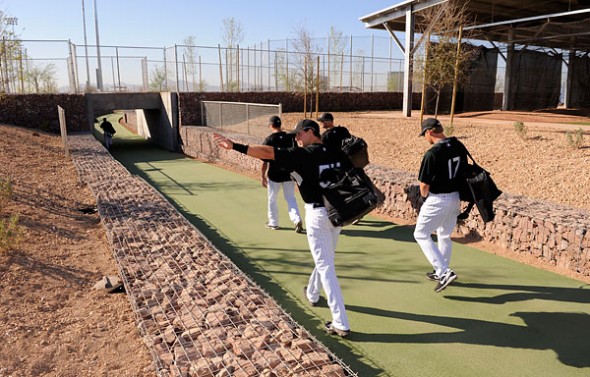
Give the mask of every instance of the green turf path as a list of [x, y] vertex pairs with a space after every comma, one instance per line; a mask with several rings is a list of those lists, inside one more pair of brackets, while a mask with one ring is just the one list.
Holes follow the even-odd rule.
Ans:
[[582, 282], [537, 269], [460, 244], [455, 244], [452, 264], [460, 279], [441, 293], [434, 293], [435, 283], [426, 280], [424, 274], [431, 268], [412, 237], [413, 227], [401, 226], [368, 216], [359, 226], [344, 227], [337, 250], [336, 265], [353, 333], [350, 339], [345, 340], [325, 335], [320, 327], [331, 317], [324, 299], [319, 307], [310, 307], [305, 301], [302, 290], [312, 269], [312, 262], [305, 235], [296, 234], [287, 216], [284, 200], [280, 197], [280, 231], [266, 230], [266, 191], [258, 181], [154, 147], [136, 139], [113, 121], [117, 129], [112, 154], [132, 172], [144, 178], [159, 190], [206, 236], [244, 271], [263, 287], [297, 320], [362, 376], [431, 376], [442, 377], [531, 376], [590, 376], [590, 287]]

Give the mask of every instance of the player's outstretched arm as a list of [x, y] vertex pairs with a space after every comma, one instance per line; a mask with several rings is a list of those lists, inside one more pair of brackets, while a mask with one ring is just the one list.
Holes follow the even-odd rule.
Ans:
[[253, 145], [249, 146], [236, 143], [229, 139], [219, 134], [214, 133], [214, 140], [217, 145], [225, 149], [233, 149], [240, 152], [256, 158], [267, 160], [274, 160], [274, 147], [265, 145]]

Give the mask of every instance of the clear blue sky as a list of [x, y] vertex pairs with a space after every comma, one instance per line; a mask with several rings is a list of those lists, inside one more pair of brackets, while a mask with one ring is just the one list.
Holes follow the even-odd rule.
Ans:
[[[244, 32], [243, 46], [247, 46], [262, 42], [296, 37], [295, 30], [302, 28], [308, 30], [313, 38], [327, 37], [331, 26], [346, 36], [388, 36], [385, 31], [367, 30], [358, 18], [399, 3], [399, 0], [300, 0], [296, 1], [260, 0], [84, 0], [88, 44], [96, 44], [94, 17], [94, 1], [97, 6], [100, 45], [137, 46], [149, 46], [160, 47], [181, 44], [189, 36], [195, 36], [197, 45], [212, 46], [223, 43], [223, 20], [232, 17], [242, 25]], [[84, 43], [82, 8], [82, 0], [0, 0], [0, 9], [9, 16], [19, 18], [14, 30], [23, 39], [64, 39], [80, 45]]]

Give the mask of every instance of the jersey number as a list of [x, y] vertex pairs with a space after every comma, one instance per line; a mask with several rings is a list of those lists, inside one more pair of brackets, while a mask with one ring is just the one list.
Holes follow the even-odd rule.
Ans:
[[451, 180], [456, 177], [457, 174], [459, 170], [460, 162], [460, 157], [456, 157], [448, 160], [448, 164], [449, 180]]

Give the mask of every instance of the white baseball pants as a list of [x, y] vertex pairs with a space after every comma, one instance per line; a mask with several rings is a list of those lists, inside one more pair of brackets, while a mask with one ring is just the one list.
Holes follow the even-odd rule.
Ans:
[[277, 199], [281, 186], [283, 190], [283, 194], [288, 206], [288, 212], [290, 220], [295, 224], [302, 220], [301, 219], [300, 215], [295, 197], [295, 181], [275, 182], [269, 179], [267, 185], [268, 207], [268, 224], [272, 226], [278, 226], [279, 220]]
[[[457, 221], [457, 217], [460, 212], [460, 201], [458, 192], [444, 194], [436, 194], [430, 193], [421, 207], [414, 233], [414, 237], [421, 248], [424, 254], [433, 267], [436, 274], [440, 277], [449, 267], [452, 250], [452, 242], [450, 237]], [[438, 245], [435, 244], [431, 236], [436, 230]]]
[[323, 288], [332, 317], [332, 326], [338, 329], [345, 330], [349, 330], [350, 328], [340, 287], [336, 273], [334, 260], [337, 241], [342, 227], [334, 227], [329, 220], [326, 208], [322, 207], [317, 208], [313, 208], [313, 204], [305, 204], [306, 215], [305, 216], [307, 237], [311, 253], [315, 264], [315, 268], [310, 276], [306, 293], [309, 300], [313, 302], [318, 302], [320, 295], [320, 289]]

